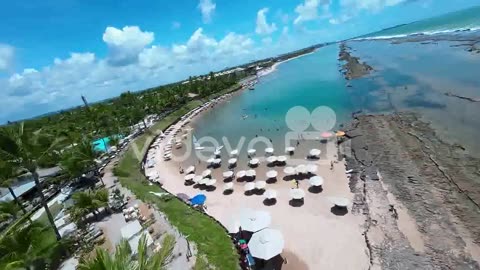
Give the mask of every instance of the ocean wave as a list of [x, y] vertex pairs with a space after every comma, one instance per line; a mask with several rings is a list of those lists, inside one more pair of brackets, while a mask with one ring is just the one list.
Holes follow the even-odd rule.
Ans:
[[434, 30], [418, 32], [401, 34], [391, 35], [386, 35], [382, 36], [382, 35], [377, 36], [361, 37], [353, 39], [351, 39], [356, 41], [367, 40], [380, 40], [389, 39], [402, 38], [411, 36], [422, 35], [431, 35], [446, 34], [465, 31], [475, 31], [480, 30], [480, 26], [477, 26], [473, 27], [469, 27], [450, 29], [438, 30]]

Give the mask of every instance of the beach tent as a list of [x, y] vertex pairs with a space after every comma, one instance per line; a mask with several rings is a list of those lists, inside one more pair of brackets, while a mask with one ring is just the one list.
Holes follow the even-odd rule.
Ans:
[[313, 164], [308, 164], [306, 167], [306, 169], [308, 173], [312, 173], [312, 174], [316, 173], [316, 172], [318, 168], [318, 166]]
[[255, 183], [251, 182], [249, 182], [244, 185], [244, 190], [246, 191], [250, 191], [254, 189], [255, 189]]
[[273, 170], [271, 170], [266, 173], [267, 178], [271, 179], [272, 178], [276, 178], [278, 174], [277, 171]]
[[309, 179], [309, 182], [312, 187], [313, 186], [322, 186], [324, 182], [324, 179], [320, 176], [314, 176]]
[[233, 171], [225, 171], [227, 172], [223, 172], [223, 177], [227, 179], [227, 178], [231, 178], [234, 174]]
[[194, 205], [200, 205], [204, 204], [206, 200], [206, 196], [203, 194], [199, 194], [190, 199], [190, 202]]
[[237, 178], [241, 178], [245, 177], [246, 173], [244, 170], [241, 170], [237, 172], [236, 175]]
[[275, 199], [277, 197], [277, 193], [276, 190], [271, 189], [267, 189], [264, 194], [264, 197], [267, 199]]
[[265, 188], [266, 186], [266, 182], [264, 181], [259, 181], [255, 182], [255, 188], [260, 190]]
[[284, 168], [284, 173], [288, 175], [292, 175], [295, 174], [295, 169], [292, 167], [288, 167]]
[[296, 188], [294, 189], [290, 189], [290, 197], [293, 199], [301, 199], [305, 197], [305, 192], [301, 189]]
[[253, 234], [253, 235], [248, 244], [250, 253], [253, 257], [265, 260], [268, 260], [282, 253], [284, 246], [284, 239], [282, 234], [279, 230], [271, 229], [267, 228]]
[[205, 177], [207, 177], [211, 175], [211, 170], [210, 169], [206, 169], [206, 170], [202, 172], [202, 176]]
[[271, 223], [271, 217], [269, 213], [265, 211], [257, 211], [249, 208], [245, 208], [240, 211], [237, 221], [238, 220], [242, 229], [246, 231], [252, 232], [256, 232], [263, 229], [267, 228]]

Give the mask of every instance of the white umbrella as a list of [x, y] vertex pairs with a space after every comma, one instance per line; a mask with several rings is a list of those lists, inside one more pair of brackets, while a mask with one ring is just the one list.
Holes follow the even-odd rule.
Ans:
[[252, 177], [256, 176], [256, 171], [252, 169], [251, 170], [247, 170], [246, 172], [246, 176], [248, 177]]
[[215, 159], [213, 158], [209, 158], [207, 161], [208, 164], [212, 164], [213, 163]]
[[288, 167], [284, 168], [284, 173], [288, 175], [293, 175], [295, 173], [295, 169], [292, 167]]
[[277, 157], [275, 156], [271, 156], [267, 158], [267, 162], [269, 163], [273, 163], [277, 161]]
[[227, 172], [223, 172], [223, 177], [225, 178], [229, 178], [233, 176], [234, 175], [233, 171], [225, 171]]
[[295, 147], [286, 147], [285, 151], [286, 153], [290, 153], [295, 151]]
[[200, 175], [196, 175], [195, 177], [194, 175], [193, 182], [197, 183], [201, 183], [199, 182], [204, 178]]
[[255, 188], [258, 189], [264, 189], [266, 186], [266, 182], [264, 181], [257, 181], [255, 184]]
[[249, 155], [254, 155], [256, 152], [256, 150], [254, 149], [249, 149], [248, 152]]
[[308, 164], [306, 167], [307, 172], [311, 173], [313, 174], [314, 172], [315, 174], [318, 168], [318, 166], [313, 164]]
[[217, 180], [215, 179], [209, 179], [205, 184], [208, 186], [214, 186], [216, 184]]
[[220, 156], [221, 155], [221, 151], [219, 150], [215, 150], [214, 153], [215, 156]]
[[269, 178], [269, 179], [277, 177], [278, 174], [277, 171], [273, 170], [271, 170], [266, 173], [267, 178]]
[[287, 158], [286, 156], [278, 156], [277, 159], [277, 161], [282, 163], [286, 162]]
[[290, 189], [290, 197], [293, 199], [300, 199], [304, 198], [305, 194], [305, 193], [302, 189], [298, 189], [297, 188], [293, 189]]
[[206, 185], [207, 183], [210, 179], [208, 178], [203, 178], [197, 183], [201, 185]]
[[270, 147], [268, 148], [266, 148], [265, 151], [267, 154], [272, 154], [274, 151], [274, 149]]
[[[271, 217], [269, 213], [265, 211], [258, 211], [246, 208], [241, 210], [239, 216], [238, 220], [243, 230], [251, 232], [256, 232], [263, 229], [267, 228], [271, 223]], [[246, 183], [249, 184], [254, 184], [252, 183]]]
[[195, 166], [190, 166], [186, 169], [186, 173], [188, 174], [196, 172], [195, 171]]
[[276, 190], [270, 189], [269, 189], [265, 191], [264, 196], [265, 198], [269, 199], [273, 199], [277, 197], [277, 193]]
[[235, 234], [239, 232], [240, 224], [240, 222], [235, 220], [232, 220], [232, 221], [228, 223], [226, 227], [227, 227], [228, 232], [231, 234]]
[[250, 191], [254, 189], [255, 189], [255, 183], [251, 182], [249, 182], [244, 185], [244, 190], [246, 191]]
[[236, 164], [237, 160], [236, 158], [230, 158], [228, 161], [229, 164], [232, 165]]
[[206, 169], [206, 170], [202, 172], [202, 176], [205, 177], [212, 175], [211, 174], [211, 170], [210, 169]]
[[350, 203], [348, 199], [347, 198], [339, 197], [334, 197], [336, 198], [332, 198], [331, 200], [334, 204], [335, 206], [340, 207], [347, 207], [349, 204]]
[[229, 190], [233, 189], [233, 183], [231, 182], [229, 183], [225, 183], [224, 186], [224, 190]]
[[307, 167], [305, 165], [301, 164], [302, 165], [298, 165], [295, 169], [295, 172], [298, 174], [305, 174], [307, 171]]
[[250, 160], [249, 163], [251, 165], [257, 165], [259, 163], [259, 159], [255, 158], [254, 158]]
[[321, 154], [321, 150], [317, 149], [311, 149], [309, 153], [310, 153], [310, 156], [319, 156]]
[[217, 165], [221, 163], [221, 159], [214, 159], [213, 164], [217, 164]]
[[324, 179], [320, 176], [314, 176], [309, 179], [309, 182], [312, 187], [313, 186], [322, 186], [324, 182]]
[[248, 244], [249, 250], [252, 256], [259, 259], [268, 260], [282, 253], [284, 246], [284, 239], [282, 233], [278, 230], [266, 228], [256, 233], [254, 233]]
[[185, 181], [189, 181], [194, 180], [192, 179], [196, 176], [193, 174], [188, 174], [186, 175], [185, 175], [184, 179]]
[[241, 170], [237, 172], [236, 175], [237, 178], [241, 178], [245, 177], [246, 173], [244, 170]]
[[238, 151], [239, 150], [235, 149], [231, 151], [230, 154], [231, 156], [235, 156], [238, 155]]

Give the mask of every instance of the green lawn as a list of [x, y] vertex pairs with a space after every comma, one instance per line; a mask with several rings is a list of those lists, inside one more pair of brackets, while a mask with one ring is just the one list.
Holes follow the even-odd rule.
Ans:
[[[56, 202], [49, 207], [49, 208], [52, 215], [54, 219], [63, 208], [63, 205], [57, 202]], [[45, 212], [38, 218], [38, 220], [37, 221], [45, 225], [50, 226], [50, 223], [47, 216]], [[43, 209], [42, 207], [41, 209]]]
[[[222, 227], [217, 222], [203, 214], [191, 208], [173, 196], [168, 196], [160, 198], [150, 193], [150, 191], [157, 192], [165, 192], [161, 188], [155, 185], [150, 186], [147, 180], [140, 171], [140, 165], [132, 149], [129, 148], [118, 165], [115, 171], [122, 185], [132, 191], [137, 197], [143, 201], [153, 203], [157, 206], [159, 210], [165, 213], [171, 223], [191, 241], [195, 243], [198, 249], [197, 258], [206, 258], [209, 263], [205, 263], [202, 259], [197, 260], [196, 270], [211, 269], [233, 270], [238, 269], [238, 255], [229, 237]], [[192, 101], [177, 111], [173, 113], [152, 127], [153, 130], [165, 129], [188, 111], [201, 104], [201, 101]], [[136, 142], [141, 147], [151, 135], [145, 134], [138, 138]]]

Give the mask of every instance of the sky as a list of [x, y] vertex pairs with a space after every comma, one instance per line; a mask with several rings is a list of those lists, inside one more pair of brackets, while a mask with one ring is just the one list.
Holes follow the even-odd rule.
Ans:
[[224, 0], [179, 0], [175, 1], [157, 0], [47, 0], [1, 1], [0, 11], [2, 26], [0, 30], [0, 123], [26, 118], [79, 105], [83, 94], [92, 102], [115, 96], [126, 91], [134, 91], [184, 79], [191, 75], [197, 75], [222, 69], [257, 59], [273, 56], [319, 43], [344, 39], [364, 34], [402, 23], [406, 23], [477, 5], [479, 0], [244, 0], [240, 1]]

